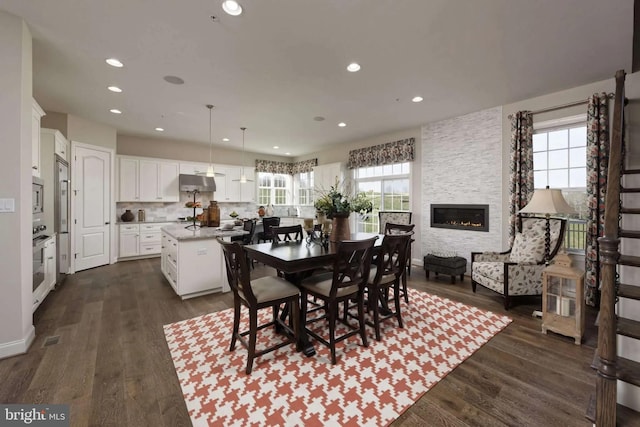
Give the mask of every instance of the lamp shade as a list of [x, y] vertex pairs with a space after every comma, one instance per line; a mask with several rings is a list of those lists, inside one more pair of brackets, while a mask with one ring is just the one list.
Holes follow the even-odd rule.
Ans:
[[527, 205], [519, 211], [519, 213], [548, 214], [572, 214], [577, 212], [566, 202], [560, 189], [551, 189], [547, 188], [545, 189], [536, 189], [531, 199]]

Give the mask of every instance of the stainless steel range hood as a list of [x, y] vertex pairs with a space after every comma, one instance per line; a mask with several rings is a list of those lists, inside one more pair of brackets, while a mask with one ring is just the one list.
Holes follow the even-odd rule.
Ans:
[[179, 177], [179, 190], [183, 192], [192, 192], [196, 190], [200, 192], [213, 192], [216, 190], [216, 186], [214, 178], [205, 176], [196, 175], [180, 174]]

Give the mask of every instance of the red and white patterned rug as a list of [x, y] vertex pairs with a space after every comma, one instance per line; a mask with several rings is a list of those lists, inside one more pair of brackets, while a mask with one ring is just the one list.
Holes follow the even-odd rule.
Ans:
[[[383, 426], [391, 423], [434, 385], [511, 322], [509, 318], [422, 292], [410, 289], [410, 305], [402, 307], [404, 329], [398, 328], [395, 320], [386, 320], [381, 343], [375, 340], [369, 327], [369, 348], [361, 347], [359, 337], [353, 337], [339, 344], [337, 350], [338, 364], [331, 366], [329, 349], [319, 343], [315, 344], [317, 355], [307, 358], [291, 345], [255, 359], [252, 375], [244, 374], [247, 352], [239, 343], [233, 353], [228, 350], [233, 315], [232, 308], [164, 326], [164, 331], [193, 426], [248, 426], [252, 425], [297, 426]], [[258, 333], [258, 349], [280, 338], [268, 328]], [[267, 318], [271, 315], [270, 310], [262, 310]]]

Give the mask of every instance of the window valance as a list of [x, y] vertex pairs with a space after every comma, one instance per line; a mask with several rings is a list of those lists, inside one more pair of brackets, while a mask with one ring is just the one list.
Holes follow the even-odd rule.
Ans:
[[317, 158], [294, 163], [282, 162], [256, 159], [256, 172], [277, 173], [293, 175], [294, 174], [308, 172], [312, 171], [313, 167], [317, 166], [318, 162]]
[[349, 151], [348, 169], [353, 169], [361, 167], [374, 166], [405, 162], [414, 160], [415, 152], [415, 138], [410, 138], [364, 148]]

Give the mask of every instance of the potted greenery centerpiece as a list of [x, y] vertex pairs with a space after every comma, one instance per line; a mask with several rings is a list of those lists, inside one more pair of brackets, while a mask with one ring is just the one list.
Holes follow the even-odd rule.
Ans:
[[349, 217], [352, 211], [362, 215], [372, 212], [373, 207], [371, 202], [364, 193], [359, 193], [355, 195], [351, 195], [349, 189], [342, 190], [338, 189], [338, 183], [331, 187], [329, 191], [321, 194], [315, 202], [314, 206], [318, 213], [332, 220], [332, 229], [330, 241], [350, 240]]

